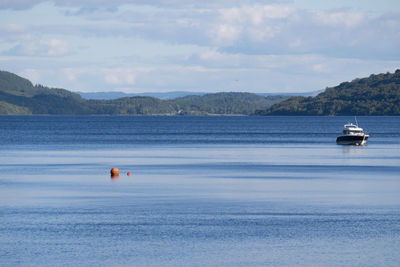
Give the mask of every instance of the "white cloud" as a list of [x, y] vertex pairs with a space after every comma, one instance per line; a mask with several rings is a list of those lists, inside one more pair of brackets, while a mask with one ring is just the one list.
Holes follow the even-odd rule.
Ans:
[[29, 68], [27, 69], [22, 70], [19, 74], [24, 77], [30, 80], [34, 84], [39, 82], [41, 78], [41, 76], [38, 70]]
[[125, 5], [139, 5], [161, 7], [177, 8], [184, 7], [195, 7], [199, 8], [206, 7], [213, 8], [231, 6], [255, 4], [285, 3], [291, 2], [289, 0], [204, 0], [200, 1], [196, 0], [116, 0], [112, 1], [106, 0], [88, 0], [84, 1], [78, 0], [70, 0], [68, 1], [62, 0], [0, 0], [0, 9], [9, 9], [22, 10], [27, 9], [44, 2], [51, 2], [58, 6], [92, 8], [113, 8]]
[[230, 53], [265, 54], [320, 54], [331, 57], [368, 58], [400, 58], [397, 48], [400, 44], [400, 37], [398, 29], [400, 25], [400, 16], [373, 16], [357, 12], [317, 11], [286, 9], [281, 7], [282, 12], [275, 17], [267, 16], [268, 7], [242, 7], [244, 8], [229, 9], [229, 12], [220, 14], [220, 20], [215, 25], [223, 24], [229, 26], [239, 28], [241, 32], [228, 42], [214, 42], [213, 45], [218, 45], [220, 50]]
[[230, 53], [220, 52], [214, 49], [210, 49], [199, 53], [190, 58], [186, 63], [190, 65], [198, 65], [221, 70], [236, 69], [249, 71], [254, 70], [260, 70], [269, 71], [278, 70], [284, 72], [285, 70], [301, 68], [299, 71], [308, 72], [314, 72], [313, 66], [317, 65], [321, 65], [327, 61], [327, 59], [319, 55], [310, 54], [290, 55], [251, 55], [243, 53], [234, 54]]
[[121, 68], [117, 69], [104, 69], [103, 71], [105, 75], [105, 80], [108, 84], [115, 85], [131, 85], [135, 84], [136, 74], [134, 69], [124, 69]]
[[234, 43], [238, 39], [240, 34], [242, 30], [239, 25], [219, 24], [221, 25], [217, 25], [215, 30], [210, 35], [215, 36], [216, 40], [217, 43], [222, 44], [229, 45]]
[[246, 6], [231, 8], [223, 8], [219, 10], [214, 22], [211, 22], [209, 37], [214, 43], [224, 47], [233, 45], [234, 46], [236, 42], [241, 42], [245, 41], [255, 43], [268, 41], [281, 31], [281, 21], [284, 19], [288, 19], [292, 16], [295, 17], [295, 9], [283, 6]]
[[11, 46], [15, 46], [15, 42], [19, 41], [20, 40], [26, 40], [31, 39], [31, 35], [25, 26], [20, 24], [14, 23], [9, 23], [11, 24], [6, 24], [0, 25], [0, 42], [2, 42], [12, 44]]
[[329, 73], [331, 71], [329, 67], [325, 64], [321, 63], [317, 64], [314, 64], [312, 67], [313, 70], [318, 73]]
[[365, 20], [365, 16], [363, 13], [343, 12], [326, 12], [318, 11], [320, 12], [315, 12], [314, 17], [315, 20], [317, 24], [320, 24], [334, 27], [337, 26], [343, 26], [347, 27], [352, 28], [356, 27], [362, 24]]
[[[11, 22], [8, 30], [0, 26], [0, 35], [4, 43], [4, 38], [15, 41], [24, 33], [47, 40], [55, 39], [60, 40], [71, 38], [78, 38], [82, 40], [88, 37], [109, 40], [116, 37], [127, 38], [141, 38], [151, 42], [161, 42], [169, 44], [188, 45], [194, 45], [206, 47], [217, 47], [221, 50], [230, 53], [265, 54], [279, 54], [318, 53], [332, 57], [379, 58], [384, 57], [388, 58], [400, 56], [397, 51], [400, 41], [398, 30], [400, 23], [400, 18], [399, 14], [377, 16], [349, 10], [315, 11], [299, 9], [283, 5], [263, 5], [259, 3], [249, 5], [246, 1], [241, 5], [215, 8], [198, 8], [194, 3], [181, 6], [168, 8], [164, 5], [155, 5], [159, 2], [151, 2], [152, 7], [131, 6], [110, 11], [104, 8], [91, 8], [90, 12], [72, 13], [64, 17], [63, 23], [39, 25], [21, 25]], [[65, 55], [72, 47], [60, 43], [58, 47], [52, 47], [52, 43], [40, 44], [48, 47], [48, 51], [39, 51], [38, 55], [48, 56]], [[13, 50], [14, 54], [32, 55], [34, 51], [38, 50], [38, 45], [21, 44]]]
[[22, 32], [25, 28], [24, 26], [19, 24], [14, 23], [12, 24], [0, 25], [0, 29], [6, 32]]
[[208, 49], [210, 50], [203, 51], [200, 53], [199, 54], [199, 58], [203, 60], [219, 60], [224, 59], [224, 55], [223, 54], [219, 52], [214, 49]]
[[289, 42], [289, 47], [292, 48], [297, 48], [302, 46], [302, 42], [301, 39], [296, 39], [296, 40]]
[[51, 39], [49, 40], [41, 40], [40, 43], [42, 46], [47, 47], [47, 55], [52, 56], [58, 56], [67, 54], [69, 51], [69, 45], [66, 41], [55, 39]]
[[72, 82], [77, 81], [77, 80], [79, 77], [81, 75], [85, 73], [86, 72], [81, 69], [69, 68], [62, 68], [61, 70], [64, 75], [69, 82]]
[[70, 53], [70, 47], [69, 43], [63, 40], [57, 39], [38, 39], [34, 38], [31, 34], [23, 34], [19, 36], [18, 44], [5, 53], [8, 55], [18, 56], [49, 57], [53, 57], [64, 56]]
[[253, 25], [259, 25], [263, 23], [267, 20], [274, 19], [283, 19], [287, 18], [295, 13], [295, 9], [285, 6], [273, 6], [269, 5], [263, 6], [256, 5], [252, 6], [246, 6], [231, 8], [224, 9], [220, 9], [222, 20], [227, 21], [238, 23], [249, 23]]
[[8, 9], [21, 10], [28, 9], [42, 2], [45, 2], [42, 0], [1, 0], [0, 3], [0, 9]]
[[265, 26], [264, 27], [256, 28], [252, 28], [248, 29], [248, 31], [249, 39], [255, 42], [263, 42], [268, 40], [272, 38], [278, 33], [280, 32], [280, 28], [279, 27], [275, 27]]

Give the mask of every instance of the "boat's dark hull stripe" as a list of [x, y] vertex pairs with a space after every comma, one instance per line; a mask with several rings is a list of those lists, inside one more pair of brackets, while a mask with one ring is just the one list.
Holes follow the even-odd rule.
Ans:
[[337, 144], [338, 143], [348, 144], [357, 143], [362, 143], [363, 141], [368, 139], [368, 137], [362, 136], [341, 136], [336, 139]]

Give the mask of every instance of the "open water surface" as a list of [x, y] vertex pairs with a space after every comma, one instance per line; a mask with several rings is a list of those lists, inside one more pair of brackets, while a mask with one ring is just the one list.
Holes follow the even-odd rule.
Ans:
[[[334, 143], [346, 122], [353, 121], [353, 117], [196, 117], [52, 116], [0, 116], [0, 266], [323, 266], [400, 266], [400, 117], [358, 117], [359, 123], [371, 135], [368, 145], [363, 147], [339, 146]], [[118, 179], [110, 179], [109, 172], [112, 167], [118, 167], [121, 173]]]

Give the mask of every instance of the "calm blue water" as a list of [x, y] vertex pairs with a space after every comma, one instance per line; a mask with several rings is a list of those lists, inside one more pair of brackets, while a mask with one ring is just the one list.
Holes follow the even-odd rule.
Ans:
[[[185, 117], [61, 116], [0, 116], [0, 266], [364, 266], [400, 266], [400, 117], [358, 117], [359, 124], [371, 135], [366, 147], [337, 146], [334, 141], [346, 122], [353, 121], [353, 117]], [[111, 180], [109, 173], [110, 167], [118, 167], [121, 173], [119, 178]]]

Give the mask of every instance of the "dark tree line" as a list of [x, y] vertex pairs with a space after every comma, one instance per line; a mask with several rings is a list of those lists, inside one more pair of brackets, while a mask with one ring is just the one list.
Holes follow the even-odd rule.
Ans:
[[361, 79], [356, 79], [350, 82], [345, 82], [335, 87], [329, 88], [315, 97], [292, 97], [286, 100], [271, 106], [270, 108], [256, 111], [257, 115], [400, 115], [400, 70], [396, 70], [395, 73], [389, 73], [374, 75]]
[[263, 109], [287, 98], [283, 96], [269, 96], [265, 97], [249, 93], [224, 93], [208, 94], [201, 96], [189, 96], [178, 98], [171, 100], [161, 100], [157, 98], [149, 97], [127, 97], [111, 100], [85, 100], [80, 95], [64, 89], [53, 88], [49, 88], [42, 85], [34, 85], [28, 80], [8, 72], [0, 71], [0, 114], [98, 114], [121, 115], [195, 115], [218, 114], [238, 114], [249, 115], [254, 113], [258, 109]]

